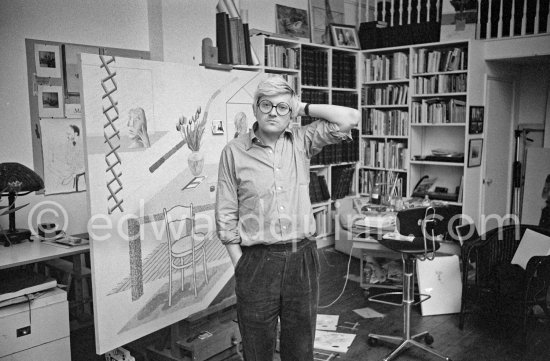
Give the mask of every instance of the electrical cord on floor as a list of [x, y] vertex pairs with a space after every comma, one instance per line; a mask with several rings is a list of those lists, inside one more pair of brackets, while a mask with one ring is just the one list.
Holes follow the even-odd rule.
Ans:
[[349, 256], [347, 267], [346, 278], [344, 285], [341, 292], [340, 293], [337, 298], [327, 305], [318, 306], [319, 309], [322, 309], [327, 308], [331, 306], [337, 302], [341, 297], [343, 295], [349, 279], [351, 261], [352, 257], [352, 253], [354, 248], [352, 244], [352, 247], [350, 251]]

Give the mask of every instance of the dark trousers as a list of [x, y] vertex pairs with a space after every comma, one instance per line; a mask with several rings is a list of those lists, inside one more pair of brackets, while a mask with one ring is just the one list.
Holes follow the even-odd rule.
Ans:
[[244, 358], [247, 361], [272, 361], [275, 347], [277, 321], [279, 317], [281, 323], [280, 346], [281, 361], [312, 361], [318, 300], [319, 278], [319, 260], [315, 242], [305, 239], [296, 243], [242, 247], [243, 254], [236, 265], [235, 270], [238, 322], [242, 338]]

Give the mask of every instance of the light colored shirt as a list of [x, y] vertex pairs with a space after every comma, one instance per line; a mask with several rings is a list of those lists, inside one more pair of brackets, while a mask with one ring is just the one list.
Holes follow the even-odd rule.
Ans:
[[255, 123], [252, 131], [230, 141], [223, 150], [220, 158], [216, 207], [216, 223], [218, 235], [223, 244], [240, 244], [244, 246], [263, 244], [285, 243], [313, 236], [316, 230], [309, 194], [309, 164], [311, 157], [320, 152], [324, 146], [352, 139], [349, 134], [340, 132], [337, 125], [323, 120], [303, 126], [284, 130], [274, 147], [265, 146], [255, 134], [258, 125]]

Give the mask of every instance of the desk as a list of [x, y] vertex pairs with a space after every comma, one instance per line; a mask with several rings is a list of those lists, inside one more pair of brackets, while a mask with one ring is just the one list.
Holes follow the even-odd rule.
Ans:
[[[81, 254], [88, 253], [90, 249], [89, 245], [75, 246], [68, 248], [59, 247], [51, 245], [38, 241], [31, 242], [27, 241], [21, 243], [15, 244], [9, 247], [0, 247], [0, 269], [5, 269], [18, 266], [55, 259], [67, 256], [76, 256]], [[76, 263], [81, 266], [80, 260]], [[72, 257], [79, 259], [81, 257]]]

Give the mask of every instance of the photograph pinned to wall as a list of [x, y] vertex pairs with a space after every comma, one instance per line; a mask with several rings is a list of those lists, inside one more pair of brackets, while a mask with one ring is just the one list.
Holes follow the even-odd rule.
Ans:
[[217, 135], [223, 135], [224, 133], [224, 128], [223, 121], [221, 120], [213, 120], [212, 123], [212, 134]]
[[483, 133], [484, 113], [484, 107], [482, 106], [471, 106], [470, 108], [469, 121], [469, 134], [479, 134]]
[[341, 24], [330, 24], [331, 33], [332, 39], [334, 46], [344, 48], [355, 49], [359, 49], [359, 43], [357, 31], [354, 26]]
[[339, 0], [310, 0], [309, 3], [311, 42], [317, 44], [332, 45], [331, 39], [330, 28], [331, 23], [344, 23], [344, 2]]
[[469, 168], [473, 167], [477, 167], [481, 165], [482, 156], [483, 140], [484, 139], [471, 139], [469, 142], [468, 165]]
[[81, 119], [52, 118], [40, 119], [40, 124], [42, 140], [44, 171], [45, 194], [52, 194], [78, 192], [86, 190], [85, 170], [83, 144], [82, 123]]
[[54, 45], [38, 44], [38, 43], [34, 45], [35, 58], [36, 76], [40, 77], [61, 78], [61, 66], [60, 49], [58, 45]]
[[61, 86], [56, 86], [38, 85], [38, 96], [39, 118], [60, 118], [64, 117], [64, 100], [62, 88]]
[[308, 42], [310, 41], [310, 32], [309, 19], [307, 10], [289, 7], [276, 4], [276, 31], [280, 34], [296, 37]]
[[80, 95], [80, 68], [78, 65], [78, 53], [84, 53], [99, 54], [99, 47], [70, 44], [62, 45], [64, 81], [65, 89], [68, 95]]

